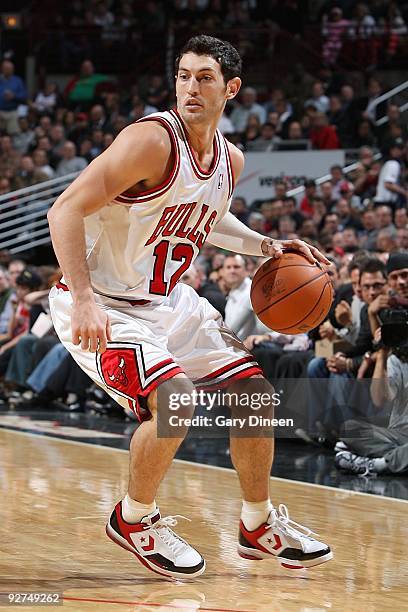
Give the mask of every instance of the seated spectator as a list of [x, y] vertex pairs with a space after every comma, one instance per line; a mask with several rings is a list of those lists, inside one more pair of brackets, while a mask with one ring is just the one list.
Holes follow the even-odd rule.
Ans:
[[13, 302], [14, 294], [12, 287], [10, 285], [9, 277], [6, 268], [0, 265], [0, 345], [9, 338], [9, 326], [14, 313], [14, 306]]
[[265, 122], [260, 128], [260, 135], [256, 139], [251, 141], [247, 143], [246, 148], [249, 151], [270, 151], [274, 150], [276, 145], [281, 142], [281, 138], [276, 135], [276, 131], [274, 125], [269, 122]]
[[313, 120], [312, 127], [310, 131], [310, 137], [313, 147], [313, 148], [321, 150], [328, 150], [340, 148], [340, 142], [335, 127], [328, 124], [328, 117], [323, 113], [316, 113], [316, 114]]
[[55, 172], [53, 168], [49, 165], [47, 155], [45, 151], [40, 149], [37, 149], [33, 151], [32, 157], [35, 169], [39, 172], [46, 175], [50, 179], [55, 176]]
[[376, 251], [380, 253], [391, 253], [397, 249], [397, 236], [396, 232], [388, 229], [380, 229], [377, 235], [376, 242]]
[[273, 383], [276, 379], [276, 367], [279, 360], [282, 355], [295, 352], [305, 351], [309, 348], [310, 342], [307, 334], [303, 334], [287, 335], [272, 331], [266, 331], [262, 334], [249, 335], [244, 341], [244, 344], [249, 351], [251, 351], [262, 369], [266, 378]]
[[35, 133], [31, 128], [27, 117], [18, 117], [19, 132], [14, 135], [12, 141], [13, 147], [18, 153], [22, 154], [26, 154], [33, 143], [35, 138]]
[[303, 215], [307, 216], [311, 216], [313, 213], [312, 199], [315, 197], [317, 189], [315, 180], [307, 180], [304, 184], [305, 190], [304, 195], [300, 203], [300, 210]]
[[21, 337], [28, 333], [30, 322], [30, 312], [25, 303], [25, 298], [30, 292], [38, 289], [42, 284], [42, 279], [34, 270], [27, 268], [16, 278], [16, 308], [13, 316], [9, 323], [7, 335], [0, 347], [0, 375], [4, 375], [7, 369], [8, 364], [15, 346]]
[[289, 216], [294, 220], [295, 224], [295, 229], [298, 230], [302, 223], [305, 217], [298, 209], [297, 211], [296, 199], [290, 196], [284, 198], [283, 203], [283, 214]]
[[57, 104], [61, 102], [57, 84], [54, 82], [49, 82], [45, 85], [44, 90], [40, 90], [37, 94], [32, 105], [38, 113], [42, 113], [46, 112], [50, 113], [54, 111], [57, 105]]
[[47, 174], [38, 169], [35, 165], [32, 157], [26, 155], [21, 158], [20, 168], [17, 171], [15, 179], [15, 189], [19, 189], [31, 186], [40, 182], [48, 180]]
[[253, 114], [257, 115], [261, 124], [265, 123], [266, 117], [266, 113], [264, 108], [256, 102], [257, 96], [256, 90], [251, 87], [246, 87], [241, 92], [240, 97], [240, 101], [236, 106], [232, 112], [230, 118], [236, 132], [243, 133], [246, 128], [249, 116], [249, 115]]
[[70, 141], [66, 141], [62, 148], [62, 158], [57, 167], [56, 176], [64, 176], [71, 173], [81, 171], [88, 165], [85, 159], [76, 155], [76, 148], [74, 143]]
[[248, 226], [249, 228], [262, 234], [266, 234], [266, 222], [265, 218], [263, 214], [255, 211], [250, 213], [248, 219]]
[[337, 201], [336, 197], [333, 194], [333, 186], [331, 181], [327, 181], [320, 184], [320, 195], [324, 202], [326, 208], [329, 213], [335, 205]]
[[283, 212], [283, 204], [282, 199], [277, 198], [273, 198], [270, 200], [266, 201], [261, 204], [260, 211], [263, 215], [265, 224], [264, 228], [266, 233], [270, 232], [278, 229], [278, 222]]
[[243, 197], [236, 196], [232, 198], [230, 210], [237, 218], [240, 221], [246, 225], [248, 224], [248, 219], [249, 213], [246, 201]]
[[329, 110], [329, 98], [325, 95], [324, 90], [323, 83], [320, 81], [315, 81], [312, 86], [312, 96], [305, 101], [304, 106], [313, 105], [318, 112], [325, 113]]
[[329, 124], [335, 127], [340, 140], [341, 146], [345, 148], [352, 146], [352, 140], [353, 126], [352, 119], [346, 105], [344, 105], [340, 96], [336, 95], [330, 95], [328, 117]]
[[242, 340], [255, 333], [258, 325], [258, 320], [252, 308], [250, 296], [251, 281], [248, 274], [245, 257], [239, 255], [233, 254], [226, 256], [223, 267], [225, 281], [229, 289], [225, 311], [225, 320], [226, 326], [230, 329]]
[[353, 137], [352, 142], [352, 147], [359, 148], [364, 146], [371, 147], [375, 147], [377, 142], [374, 132], [374, 127], [372, 123], [367, 119], [362, 119], [357, 125], [356, 129], [356, 133]]
[[97, 26], [104, 28], [108, 28], [113, 25], [114, 21], [114, 16], [108, 9], [107, 4], [103, 1], [98, 1], [94, 6], [92, 18], [92, 23]]
[[405, 207], [403, 208], [399, 208], [395, 211], [394, 220], [395, 227], [398, 229], [403, 229], [407, 228], [408, 224], [408, 213], [406, 208]]

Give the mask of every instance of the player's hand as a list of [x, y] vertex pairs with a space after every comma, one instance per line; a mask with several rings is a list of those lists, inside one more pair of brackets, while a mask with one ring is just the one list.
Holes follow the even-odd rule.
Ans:
[[265, 256], [275, 258], [279, 258], [283, 254], [283, 250], [289, 248], [298, 251], [304, 255], [311, 263], [315, 263], [317, 261], [325, 265], [331, 265], [331, 263], [317, 248], [298, 239], [290, 240], [274, 240], [266, 238], [262, 243], [262, 251]]
[[326, 364], [328, 370], [332, 373], [337, 373], [339, 374], [347, 371], [347, 360], [344, 354], [339, 352], [327, 359]]
[[82, 350], [88, 350], [93, 353], [97, 351], [101, 353], [105, 352], [107, 345], [107, 341], [111, 341], [111, 328], [108, 316], [95, 302], [84, 302], [79, 304], [73, 305], [71, 317], [72, 329], [72, 342], [76, 345], [80, 344]]
[[368, 313], [371, 314], [376, 314], [381, 310], [390, 306], [389, 299], [388, 295], [384, 294], [380, 294], [377, 298], [375, 298], [368, 308]]
[[341, 300], [337, 305], [335, 309], [335, 316], [338, 323], [344, 327], [349, 327], [352, 323], [352, 312], [351, 307], [346, 300]]
[[269, 336], [266, 334], [262, 335], [251, 335], [246, 338], [243, 343], [245, 347], [249, 350], [252, 350], [254, 346], [255, 346], [264, 341], [265, 341], [269, 340]]
[[335, 330], [329, 321], [325, 321], [319, 328], [319, 334], [321, 339], [327, 339], [331, 341], [335, 339], [336, 335], [336, 331]]

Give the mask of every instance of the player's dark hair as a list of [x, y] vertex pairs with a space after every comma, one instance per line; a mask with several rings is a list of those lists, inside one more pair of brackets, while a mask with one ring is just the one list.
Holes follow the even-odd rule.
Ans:
[[240, 77], [242, 69], [242, 61], [238, 52], [230, 43], [208, 35], [199, 35], [189, 39], [182, 48], [175, 62], [175, 69], [177, 74], [181, 57], [187, 53], [193, 53], [200, 56], [209, 56], [216, 60], [219, 64], [226, 84], [233, 77]]
[[373, 274], [374, 273], [381, 272], [381, 273], [385, 280], [387, 277], [386, 266], [382, 261], [375, 257], [371, 257], [361, 264], [360, 269], [360, 281], [364, 273], [369, 273]]

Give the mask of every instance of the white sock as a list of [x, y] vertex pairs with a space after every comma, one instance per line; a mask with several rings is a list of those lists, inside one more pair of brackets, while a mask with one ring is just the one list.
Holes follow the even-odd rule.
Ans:
[[271, 510], [272, 510], [273, 506], [269, 498], [268, 499], [260, 502], [248, 502], [244, 500], [242, 504], [241, 519], [249, 532], [254, 530], [267, 520]]
[[126, 495], [122, 502], [122, 512], [124, 520], [129, 523], [137, 523], [144, 517], [152, 512], [156, 509], [156, 504], [154, 500], [151, 504], [144, 504], [140, 503], [133, 499], [127, 494]]
[[380, 457], [382, 458], [375, 458], [372, 460], [373, 462], [374, 471], [377, 473], [381, 473], [387, 470], [387, 463], [385, 459], [386, 458]]

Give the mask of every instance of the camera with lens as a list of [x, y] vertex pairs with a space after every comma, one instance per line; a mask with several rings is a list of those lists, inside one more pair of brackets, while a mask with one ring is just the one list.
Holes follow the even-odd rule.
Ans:
[[390, 308], [385, 309], [380, 311], [381, 327], [381, 341], [378, 345], [378, 349], [382, 346], [393, 349], [393, 352], [408, 355], [408, 299], [402, 297], [398, 295], [390, 295]]

